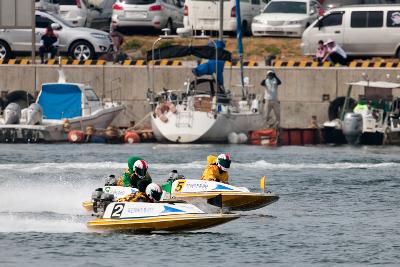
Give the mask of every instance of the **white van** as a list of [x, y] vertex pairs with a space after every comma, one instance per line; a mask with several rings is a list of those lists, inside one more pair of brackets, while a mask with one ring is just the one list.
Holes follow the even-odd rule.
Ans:
[[45, 11], [52, 13], [59, 14], [59, 9], [60, 11], [59, 4], [59, 0], [35, 0], [35, 9]]
[[317, 44], [319, 40], [327, 41], [328, 39], [332, 39], [342, 47], [349, 56], [393, 56], [400, 57], [400, 5], [357, 5], [355, 6], [347, 6], [330, 10], [322, 17], [316, 21], [305, 30], [302, 37], [301, 49], [304, 55], [314, 55], [317, 48]]
[[[219, 31], [219, 1], [211, 0], [186, 0], [184, 8], [184, 27], [190, 29], [196, 30], [215, 31]], [[250, 34], [251, 24], [254, 16], [258, 15], [269, 0], [241, 0], [240, 3], [243, 34], [246, 35]], [[236, 0], [224, 0], [224, 17], [223, 30], [229, 32], [235, 32], [237, 28], [236, 15]]]
[[106, 31], [110, 30], [111, 18], [113, 9], [113, 5], [117, 0], [58, 0], [60, 3], [60, 14], [64, 19], [68, 21], [75, 26], [82, 27], [86, 27], [100, 29]]

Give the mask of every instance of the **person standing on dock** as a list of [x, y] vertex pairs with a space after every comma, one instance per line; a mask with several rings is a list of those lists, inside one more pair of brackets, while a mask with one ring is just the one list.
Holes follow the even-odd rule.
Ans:
[[[280, 108], [278, 98], [278, 86], [281, 85], [281, 81], [276, 75], [274, 71], [270, 70], [266, 74], [266, 79], [261, 82], [261, 85], [265, 87], [264, 104], [264, 114], [266, 114], [266, 121], [267, 127], [274, 127], [278, 128], [280, 123]], [[269, 123], [271, 112], [273, 110], [275, 117], [275, 123]]]

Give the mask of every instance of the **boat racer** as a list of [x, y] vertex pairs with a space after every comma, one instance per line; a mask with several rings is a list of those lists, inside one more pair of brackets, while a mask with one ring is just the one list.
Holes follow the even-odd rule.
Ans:
[[152, 179], [148, 171], [148, 165], [146, 161], [139, 157], [130, 157], [128, 160], [128, 168], [123, 175], [119, 178], [118, 183], [119, 186], [130, 187], [137, 188], [140, 192], [144, 193], [148, 185], [152, 183]]
[[118, 202], [145, 202], [152, 203], [160, 201], [163, 192], [161, 186], [155, 183], [150, 183], [146, 188], [145, 192], [135, 192], [128, 195], [124, 197], [117, 199]]
[[228, 184], [229, 176], [228, 170], [230, 167], [231, 162], [230, 155], [226, 153], [227, 154], [221, 154], [217, 157], [213, 155], [209, 155], [207, 158], [208, 165], [204, 171], [201, 180], [215, 181], [224, 183]]

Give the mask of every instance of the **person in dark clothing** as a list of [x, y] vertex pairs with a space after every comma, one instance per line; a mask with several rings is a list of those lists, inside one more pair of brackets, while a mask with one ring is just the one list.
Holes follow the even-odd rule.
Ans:
[[58, 38], [54, 32], [51, 26], [47, 26], [45, 34], [41, 37], [41, 45], [39, 49], [39, 52], [42, 65], [44, 62], [44, 57], [45, 53], [49, 53], [51, 54], [51, 58], [54, 58], [57, 52], [58, 40]]
[[8, 96], [8, 91], [1, 91], [0, 100], [0, 113], [1, 115], [9, 103], [8, 104], [7, 94]]

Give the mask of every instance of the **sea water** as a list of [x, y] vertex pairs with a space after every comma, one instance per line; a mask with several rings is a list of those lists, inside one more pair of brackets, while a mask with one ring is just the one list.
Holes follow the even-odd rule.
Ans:
[[[400, 265], [400, 147], [330, 147], [326, 146], [310, 147], [284, 147], [272, 148], [242, 145], [174, 145], [152, 144], [126, 145], [103, 145], [99, 144], [81, 145], [62, 144], [50, 145], [15, 145], [0, 144], [0, 266], [117, 266], [123, 264], [127, 266], [238, 266], [331, 266]], [[188, 178], [199, 178], [206, 163], [206, 155], [230, 152], [233, 160], [230, 173], [232, 184], [258, 190], [260, 176], [267, 175], [267, 189], [280, 194], [279, 201], [259, 210], [243, 212], [240, 219], [214, 228], [188, 233], [159, 233], [146, 235], [94, 232], [87, 229], [85, 223], [93, 217], [82, 209], [81, 202], [90, 199], [91, 192], [102, 185], [105, 177], [111, 174], [120, 175], [126, 167], [127, 158], [132, 155], [141, 156], [148, 161], [153, 180], [160, 183], [166, 180], [170, 171], [176, 169]]]

